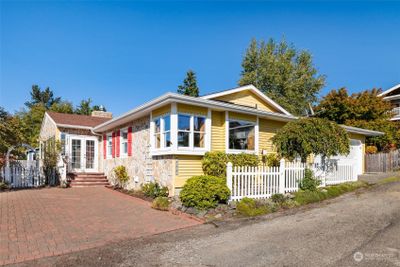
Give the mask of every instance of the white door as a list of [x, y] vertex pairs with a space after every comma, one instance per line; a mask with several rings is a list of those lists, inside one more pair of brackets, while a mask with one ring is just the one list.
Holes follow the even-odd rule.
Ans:
[[97, 172], [97, 157], [98, 153], [97, 149], [98, 145], [96, 137], [79, 137], [71, 136], [70, 141], [70, 156], [71, 172]]

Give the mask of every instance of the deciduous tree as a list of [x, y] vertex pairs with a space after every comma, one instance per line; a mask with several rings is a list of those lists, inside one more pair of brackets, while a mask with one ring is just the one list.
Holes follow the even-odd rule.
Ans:
[[255, 86], [291, 113], [297, 115], [303, 115], [309, 109], [309, 105], [313, 103], [317, 100], [317, 95], [325, 83], [325, 77], [322, 75], [318, 75], [317, 70], [313, 65], [311, 53], [303, 50], [298, 50], [292, 45], [290, 45], [284, 40], [277, 44], [272, 38], [267, 42], [261, 41], [259, 44], [256, 39], [253, 39], [250, 44], [243, 59], [241, 77], [238, 84], [242, 86], [252, 84]]

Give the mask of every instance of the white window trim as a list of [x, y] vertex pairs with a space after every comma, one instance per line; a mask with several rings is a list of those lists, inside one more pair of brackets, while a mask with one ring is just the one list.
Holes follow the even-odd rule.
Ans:
[[127, 146], [128, 144], [128, 137], [129, 139], [128, 134], [129, 134], [128, 132], [128, 128], [123, 128], [119, 130], [120, 132], [119, 142], [120, 144], [119, 143], [120, 153], [120, 158], [127, 158], [128, 156], [128, 150], [127, 148], [127, 153], [124, 153], [123, 150], [123, 137], [122, 139], [123, 134], [121, 133], [126, 132], [127, 134]]
[[[259, 155], [259, 118], [257, 115], [256, 122], [252, 121], [243, 120], [235, 119], [234, 118], [230, 119], [228, 110], [225, 113], [225, 141], [226, 153], [231, 154], [238, 154], [243, 153]], [[229, 122], [230, 120], [234, 120], [239, 121], [246, 122], [254, 124], [255, 137], [255, 141], [254, 150], [250, 150], [230, 149], [229, 146]]]
[[[108, 133], [106, 135], [106, 159], [112, 159], [112, 132]], [[108, 140], [109, 136], [111, 139], [111, 149], [109, 154], [109, 152], [108, 148], [109, 148], [108, 144]]]
[[[191, 113], [179, 112], [177, 110], [177, 103], [171, 103], [171, 113], [164, 114], [153, 118], [150, 114], [150, 137], [151, 155], [155, 156], [158, 155], [203, 155], [210, 150], [211, 146], [211, 109], [208, 109], [207, 115], [195, 114]], [[165, 147], [155, 148], [155, 126], [154, 119], [161, 118], [168, 114], [170, 115], [170, 127], [171, 141], [172, 145], [169, 147]], [[190, 116], [190, 126], [189, 147], [178, 147], [178, 114]], [[194, 147], [194, 116], [205, 118], [205, 133], [204, 147], [200, 148]], [[162, 144], [164, 144], [164, 140], [163, 133], [161, 139]], [[161, 124], [164, 122], [161, 120]]]

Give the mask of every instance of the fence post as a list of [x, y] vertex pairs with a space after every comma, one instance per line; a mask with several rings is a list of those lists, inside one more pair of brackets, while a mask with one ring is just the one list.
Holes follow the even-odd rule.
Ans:
[[279, 193], [284, 194], [285, 192], [285, 160], [282, 158], [280, 161], [280, 165], [279, 169], [280, 173], [279, 178]]
[[[227, 168], [226, 173], [227, 177], [226, 182], [227, 180], [227, 187], [228, 187], [230, 191], [230, 195], [232, 196], [232, 163], [230, 162], [227, 163]], [[230, 198], [231, 200], [231, 197]]]

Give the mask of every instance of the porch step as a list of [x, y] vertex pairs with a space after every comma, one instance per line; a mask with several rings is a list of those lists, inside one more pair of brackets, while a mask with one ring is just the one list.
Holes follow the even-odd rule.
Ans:
[[69, 173], [68, 175], [70, 179], [70, 186], [73, 187], [79, 187], [98, 186], [105, 186], [109, 185], [107, 178], [108, 177], [103, 174], [105, 173]]

